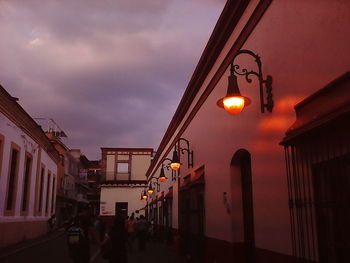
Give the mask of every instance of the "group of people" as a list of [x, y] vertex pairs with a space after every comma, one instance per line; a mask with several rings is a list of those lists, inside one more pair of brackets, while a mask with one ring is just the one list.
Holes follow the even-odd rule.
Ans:
[[67, 242], [70, 256], [74, 263], [88, 263], [90, 259], [90, 243], [93, 242], [101, 246], [101, 253], [103, 257], [111, 263], [126, 263], [128, 260], [128, 250], [133, 251], [135, 242], [137, 239], [138, 249], [141, 251], [145, 250], [150, 227], [148, 222], [142, 214], [138, 219], [132, 212], [131, 216], [126, 219], [120, 215], [116, 215], [113, 225], [107, 231], [102, 221], [98, 218], [93, 221], [86, 210], [82, 210], [77, 216], [73, 218], [67, 230]]
[[130, 217], [126, 220], [125, 224], [128, 232], [128, 245], [130, 250], [132, 250], [136, 238], [138, 241], [138, 247], [140, 251], [145, 250], [145, 248], [147, 240], [149, 228], [149, 226], [148, 222], [142, 214], [140, 217], [135, 219], [134, 213], [132, 213]]

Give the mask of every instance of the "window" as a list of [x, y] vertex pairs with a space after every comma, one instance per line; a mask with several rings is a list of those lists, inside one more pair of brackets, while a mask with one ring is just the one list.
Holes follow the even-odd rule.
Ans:
[[19, 156], [20, 148], [16, 144], [12, 143], [12, 148], [10, 156], [10, 164], [9, 169], [8, 186], [7, 190], [6, 209], [7, 213], [4, 214], [6, 215], [13, 215], [14, 213], [15, 204], [16, 200], [17, 184], [18, 171], [19, 161]]
[[31, 175], [32, 161], [32, 157], [27, 153], [26, 152], [25, 166], [24, 170], [23, 187], [22, 204], [21, 211], [24, 212], [28, 210], [28, 205], [29, 193], [28, 189], [29, 189]]
[[117, 163], [117, 172], [121, 174], [122, 173], [128, 173], [129, 171], [129, 163]]
[[48, 172], [47, 184], [46, 197], [46, 202], [45, 213], [48, 214], [49, 202], [50, 195], [49, 197], [50, 189], [51, 174], [52, 173]]
[[43, 190], [44, 178], [45, 172], [45, 168], [43, 167], [42, 166], [41, 171], [40, 183], [39, 198], [39, 210], [38, 208], [39, 214], [42, 210], [42, 206]]
[[117, 180], [130, 180], [129, 166], [129, 162], [118, 162], [116, 166], [117, 166]]

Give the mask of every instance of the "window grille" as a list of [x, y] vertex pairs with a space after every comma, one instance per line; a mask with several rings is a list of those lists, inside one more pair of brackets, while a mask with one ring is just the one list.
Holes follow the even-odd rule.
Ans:
[[350, 114], [346, 113], [335, 119], [283, 142], [285, 149], [286, 166], [287, 174], [293, 253], [301, 262], [314, 261], [329, 263], [350, 262], [350, 146]]

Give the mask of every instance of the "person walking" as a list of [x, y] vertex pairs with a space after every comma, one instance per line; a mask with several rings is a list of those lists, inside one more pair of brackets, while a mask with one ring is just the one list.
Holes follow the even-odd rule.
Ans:
[[147, 237], [149, 229], [149, 225], [146, 219], [143, 215], [141, 215], [139, 221], [137, 221], [136, 229], [137, 233], [138, 243], [138, 248], [140, 251], [144, 251], [146, 248]]
[[80, 208], [79, 214], [73, 218], [71, 225], [67, 228], [67, 238], [69, 253], [74, 263], [90, 263], [90, 236], [96, 241], [96, 235], [94, 230], [92, 226], [92, 221], [87, 209], [85, 208]]
[[128, 235], [128, 244], [130, 251], [133, 249], [133, 245], [136, 237], [136, 222], [134, 213], [132, 213], [130, 217], [126, 222], [126, 224]]
[[77, 216], [72, 219], [72, 224], [68, 227], [67, 232], [67, 241], [69, 253], [70, 258], [72, 259], [74, 263], [89, 263], [90, 259], [89, 260], [90, 255], [89, 250], [89, 240], [87, 236], [87, 234], [83, 229], [81, 219]]
[[109, 261], [109, 263], [126, 263], [128, 262], [127, 251], [128, 233], [123, 218], [116, 216], [114, 223], [114, 224], [111, 229], [106, 235], [105, 239], [102, 244], [102, 247], [108, 248], [108, 255], [106, 255], [106, 256]]

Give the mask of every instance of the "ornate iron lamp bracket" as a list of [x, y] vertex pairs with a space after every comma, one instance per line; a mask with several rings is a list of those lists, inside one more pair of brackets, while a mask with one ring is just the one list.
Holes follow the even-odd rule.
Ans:
[[[177, 146], [180, 152], [183, 154], [187, 153], [188, 161], [188, 168], [193, 167], [193, 151], [190, 150], [189, 142], [188, 140], [183, 138], [179, 138], [177, 142]], [[180, 143], [182, 141], [184, 141], [185, 142], [187, 147], [185, 148], [181, 148]]]
[[[233, 59], [231, 66], [231, 75], [237, 75], [244, 76], [247, 82], [250, 83], [252, 82], [251, 75], [255, 75], [259, 81], [260, 96], [261, 108], [261, 112], [264, 113], [265, 109], [271, 113], [274, 105], [272, 93], [272, 76], [267, 75], [265, 80], [263, 77], [262, 68], [262, 63], [260, 58], [261, 57], [249, 50], [239, 50]], [[235, 59], [243, 54], [249, 55], [254, 58], [256, 63], [258, 67], [258, 72], [244, 68], [239, 65], [234, 63]], [[264, 86], [265, 84], [266, 100], [266, 104], [264, 97]]]
[[[163, 160], [162, 164], [161, 164], [164, 169], [164, 166], [167, 170], [167, 171], [171, 170], [172, 176], [172, 181], [176, 181], [177, 177], [176, 175], [176, 171], [172, 170], [170, 166], [170, 163], [173, 161], [169, 158], [167, 158], [163, 159]], [[170, 162], [164, 165], [165, 160], [166, 161], [168, 161]]]

